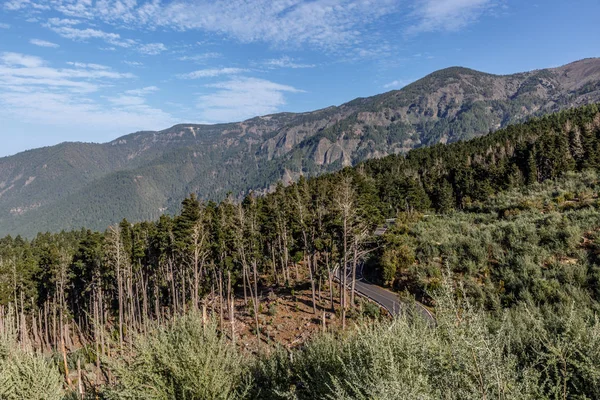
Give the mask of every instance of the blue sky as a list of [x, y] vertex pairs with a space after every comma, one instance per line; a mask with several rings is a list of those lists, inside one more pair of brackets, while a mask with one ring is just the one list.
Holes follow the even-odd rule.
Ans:
[[237, 121], [255, 116], [283, 111], [308, 111], [399, 88], [440, 68], [459, 65], [498, 74], [557, 66], [583, 58], [600, 56], [600, 2], [596, 0], [367, 0], [194, 0], [0, 0], [0, 156], [64, 141], [105, 142], [134, 131], [163, 129], [177, 123], [211, 123]]

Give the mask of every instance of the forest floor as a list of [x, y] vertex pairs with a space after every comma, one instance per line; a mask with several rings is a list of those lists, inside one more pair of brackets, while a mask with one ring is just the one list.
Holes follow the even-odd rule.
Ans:
[[[324, 332], [336, 332], [341, 330], [342, 324], [340, 309], [338, 286], [334, 284], [334, 297], [335, 313], [331, 307], [329, 286], [325, 283], [321, 290], [321, 297], [317, 289], [317, 314], [313, 312], [311, 288], [309, 282], [288, 288], [274, 285], [258, 287], [261, 299], [259, 310], [259, 318], [261, 342], [261, 346], [271, 347], [275, 345], [279, 345], [289, 348], [299, 347], [316, 334]], [[246, 305], [242, 293], [236, 293], [235, 308], [235, 322], [236, 344], [247, 351], [253, 352], [258, 351], [255, 319], [252, 303], [249, 297]], [[380, 315], [379, 307], [372, 305], [367, 305], [357, 297], [355, 309], [348, 312], [346, 322], [348, 326], [352, 326], [353, 321], [367, 316], [376, 317]], [[231, 333], [231, 325], [226, 312], [223, 329], [229, 337]]]

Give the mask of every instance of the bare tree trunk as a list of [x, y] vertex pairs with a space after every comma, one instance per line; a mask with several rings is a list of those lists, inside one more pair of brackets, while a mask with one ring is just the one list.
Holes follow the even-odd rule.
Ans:
[[198, 244], [195, 242], [194, 259], [194, 265], [193, 276], [194, 274], [193, 291], [192, 300], [193, 304], [193, 308], [196, 312], [198, 310], [199, 300], [198, 295], [199, 297], [199, 249], [197, 248]]
[[82, 378], [81, 364], [81, 360], [78, 356], [77, 362], [78, 382], [78, 388], [79, 398], [82, 399], [84, 398], [84, 392]]
[[258, 349], [260, 352], [261, 342], [260, 331], [259, 314], [258, 316], [259, 310], [259, 299], [257, 287], [257, 269], [256, 260], [253, 261], [254, 287], [254, 293], [252, 293], [252, 287], [250, 287], [251, 295], [253, 295], [253, 300], [254, 312], [256, 328], [257, 342]]
[[272, 270], [273, 278], [277, 285], [279, 285], [280, 284], [276, 269], [276, 260], [275, 253], [274, 244], [271, 242], [270, 246], [272, 262]]
[[347, 305], [347, 284], [348, 248], [348, 241], [350, 230], [353, 225], [355, 213], [354, 206], [354, 190], [352, 186], [351, 178], [345, 176], [342, 180], [338, 189], [335, 201], [337, 207], [341, 214], [343, 222], [343, 253], [341, 270], [342, 274], [341, 281], [342, 284], [340, 297], [342, 302], [342, 325], [345, 329], [345, 321]]
[[158, 283], [155, 277], [154, 288], [154, 298], [155, 302], [154, 306], [155, 310], [155, 317], [159, 324], [160, 322], [160, 301], [159, 296]]
[[56, 349], [56, 347], [58, 343], [57, 337], [58, 339], [57, 328], [57, 312], [56, 297], [54, 297], [53, 306], [53, 345]]
[[123, 326], [124, 320], [123, 315], [124, 311], [123, 302], [123, 289], [122, 276], [119, 265], [117, 265], [117, 270], [118, 292], [118, 298], [119, 320], [119, 341], [120, 349], [123, 350], [123, 340], [124, 336], [123, 331]]
[[305, 257], [305, 261], [307, 264], [309, 272], [311, 286], [312, 294], [312, 298], [313, 314], [317, 314], [316, 299], [315, 281], [314, 279], [312, 263], [311, 264], [310, 257]]
[[246, 278], [246, 264], [245, 260], [243, 260], [242, 264], [243, 274], [242, 272], [243, 283], [244, 303], [245, 307], [246, 306], [248, 305], [247, 296], [247, 285], [249, 285]]
[[333, 277], [333, 273], [329, 259], [329, 253], [326, 253], [326, 266], [328, 274], [329, 282], [329, 283], [330, 304], [332, 312], [336, 312], [335, 311], [334, 288]]
[[235, 345], [236, 340], [235, 321], [235, 315], [234, 300], [231, 289], [231, 273], [232, 272], [228, 271], [228, 288], [229, 316], [231, 327], [231, 336], [233, 344]]
[[219, 271], [219, 304], [220, 326], [221, 332], [223, 329], [224, 324], [223, 305], [223, 282], [222, 271]]
[[288, 230], [284, 229], [284, 234], [282, 238], [283, 240], [283, 250], [284, 266], [286, 273], [286, 281], [289, 285], [290, 283], [289, 262], [289, 253], [287, 241], [287, 231]]
[[177, 295], [175, 285], [175, 277], [174, 273], [172, 260], [169, 257], [168, 263], [170, 282], [171, 280], [171, 294], [172, 300], [173, 314], [174, 316], [177, 312]]
[[352, 272], [351, 293], [350, 306], [353, 308], [355, 304], [355, 296], [356, 276], [356, 272], [358, 257], [358, 245], [356, 237], [354, 240], [353, 247], [353, 259]]
[[183, 314], [187, 313], [186, 312], [186, 281], [185, 277], [186, 273], [185, 269], [184, 269], [181, 274], [182, 285], [181, 302], [182, 302], [181, 307]]
[[69, 374], [69, 370], [67, 360], [66, 350], [65, 343], [65, 327], [63, 324], [62, 311], [62, 309], [60, 313], [61, 333], [61, 350], [63, 358], [63, 363], [65, 374], [65, 378], [67, 383], [69, 387], [72, 387], [72, 383]]
[[44, 331], [45, 339], [47, 346], [48, 350], [50, 350], [51, 346], [49, 334], [48, 316], [49, 312], [49, 306], [48, 301], [47, 299], [44, 303], [44, 323], [45, 327]]

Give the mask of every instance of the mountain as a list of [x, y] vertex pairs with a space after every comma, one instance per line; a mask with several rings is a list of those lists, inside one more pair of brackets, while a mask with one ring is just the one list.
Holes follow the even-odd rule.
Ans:
[[461, 67], [453, 67], [435, 72], [401, 89], [367, 98], [359, 98], [343, 105], [305, 113], [283, 113], [259, 117], [237, 123], [210, 125], [182, 124], [163, 131], [137, 132], [104, 144], [68, 143], [28, 151], [0, 159], [0, 235], [34, 235], [40, 231], [56, 231], [84, 226], [101, 230], [125, 217], [131, 220], [153, 219], [165, 212], [175, 212], [186, 195], [193, 192], [206, 199], [220, 200], [230, 192], [237, 197], [251, 190], [267, 191], [278, 181], [288, 182], [302, 175], [315, 175], [358, 163], [363, 160], [407, 152], [414, 148], [469, 139], [531, 117], [585, 104], [600, 102], [600, 58], [582, 60], [561, 67], [502, 76], [488, 74]]

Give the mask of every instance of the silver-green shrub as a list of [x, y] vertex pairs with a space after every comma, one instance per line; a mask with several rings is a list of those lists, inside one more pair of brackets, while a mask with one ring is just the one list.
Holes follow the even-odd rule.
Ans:
[[65, 394], [63, 390], [63, 379], [56, 365], [42, 355], [36, 353], [31, 350], [24, 349], [17, 343], [15, 330], [10, 328], [14, 326], [10, 320], [5, 322], [3, 329], [0, 333], [0, 399], [7, 400], [20, 400], [24, 399], [39, 400], [61, 400]]
[[125, 350], [126, 355], [121, 356], [114, 360], [106, 360], [118, 383], [103, 390], [104, 397], [108, 399], [205, 400], [223, 400], [240, 398], [244, 396], [246, 384], [244, 380], [246, 376], [244, 358], [217, 330], [214, 324], [203, 325], [201, 317], [194, 313], [186, 316], [176, 318], [172, 323], [164, 327], [158, 327], [146, 335], [140, 335], [134, 341], [132, 350]]

